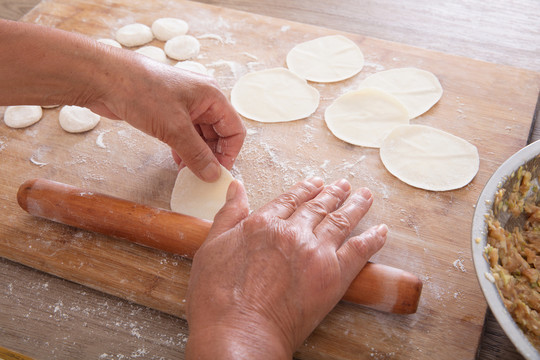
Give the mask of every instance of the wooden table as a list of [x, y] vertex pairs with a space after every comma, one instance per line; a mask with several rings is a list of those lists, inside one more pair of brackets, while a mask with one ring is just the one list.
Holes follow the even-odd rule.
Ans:
[[[5, 260], [0, 260], [0, 307], [0, 344], [27, 353], [38, 354], [42, 358], [79, 358], [82, 351], [89, 358], [115, 359], [120, 358], [172, 358], [181, 356], [179, 351], [185, 343], [185, 324], [183, 320], [97, 292]], [[318, 2], [298, 1], [293, 3], [280, 0], [269, 3], [249, 2], [230, 0], [208, 3], [322, 26], [413, 45], [430, 49], [533, 70], [540, 71], [540, 24], [531, 16], [540, 12], [540, 5], [535, 1], [521, 1], [508, 5], [506, 1], [472, 4], [467, 2], [452, 4], [423, 1], [409, 3], [340, 1], [339, 6]], [[493, 320], [488, 316], [485, 336], [480, 355], [481, 359], [500, 358], [520, 358]], [[45, 336], [52, 328], [55, 332], [54, 336]], [[535, 140], [540, 137], [537, 129], [534, 133]]]

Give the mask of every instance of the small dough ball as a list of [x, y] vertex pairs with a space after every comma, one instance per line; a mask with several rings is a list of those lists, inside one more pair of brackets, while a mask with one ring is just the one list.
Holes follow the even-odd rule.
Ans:
[[364, 65], [364, 58], [363, 54], [357, 45], [351, 40], [341, 35], [334, 35], [317, 38], [297, 45], [287, 54], [286, 62], [289, 69], [299, 76], [309, 81], [324, 83], [333, 82], [344, 80], [353, 76], [360, 72]]
[[222, 166], [220, 179], [212, 183], [205, 182], [197, 177], [189, 168], [185, 167], [179, 172], [172, 192], [170, 204], [172, 211], [212, 221], [217, 212], [225, 205], [227, 191], [230, 184], [234, 179], [228, 170]]
[[427, 111], [435, 104], [439, 101], [443, 93], [443, 90], [439, 81], [435, 75], [427, 71], [415, 68], [400, 68], [383, 71], [373, 74], [360, 83], [359, 88], [376, 88], [387, 92], [395, 96], [398, 100], [402, 102], [409, 112], [409, 118], [412, 119], [421, 115]]
[[79, 133], [83, 132], [88, 131], [96, 127], [100, 120], [100, 116], [92, 112], [90, 109], [82, 107], [76, 106], [65, 106], [60, 110], [59, 117], [59, 122], [62, 128], [66, 131], [72, 133]]
[[383, 163], [389, 172], [405, 183], [415, 187], [433, 191], [446, 191], [460, 188], [468, 184], [476, 175], [479, 169], [479, 155], [476, 147], [463, 139], [438, 129], [422, 125], [405, 125], [394, 128], [383, 141], [380, 150], [380, 156]]
[[169, 40], [176, 36], [183, 35], [187, 34], [189, 27], [187, 23], [183, 20], [175, 18], [161, 18], [154, 21], [151, 28], [154, 35], [158, 40], [165, 41]]
[[97, 41], [104, 44], [118, 48], [122, 48], [121, 44], [115, 40], [106, 38], [102, 38], [104, 39], [98, 39]]
[[39, 121], [42, 117], [42, 110], [41, 106], [32, 106], [24, 105], [22, 106], [10, 106], [5, 110], [4, 117], [4, 121], [7, 126], [13, 128], [22, 128], [27, 127], [34, 124]]
[[134, 23], [121, 27], [116, 33], [116, 40], [121, 44], [128, 47], [131, 47], [143, 45], [153, 40], [153, 34], [151, 29], [146, 25], [138, 23]]
[[165, 63], [167, 62], [167, 58], [164, 51], [160, 48], [155, 46], [145, 46], [138, 49], [135, 52], [139, 53], [159, 62]]
[[302, 119], [311, 115], [318, 108], [320, 96], [318, 91], [304, 80], [285, 68], [274, 68], [246, 74], [235, 83], [231, 92], [231, 103], [238, 113], [247, 118], [256, 121], [269, 123], [290, 121]]
[[361, 146], [378, 148], [386, 135], [396, 126], [409, 124], [408, 113], [407, 109], [393, 96], [380, 90], [374, 89], [364, 89], [344, 94], [338, 98], [326, 109], [324, 117], [327, 125], [331, 132], [338, 138], [351, 144]]
[[165, 53], [171, 58], [177, 60], [186, 60], [195, 57], [199, 54], [200, 48], [200, 44], [198, 40], [194, 37], [189, 35], [179, 35], [168, 40], [165, 44]]
[[202, 64], [197, 62], [186, 60], [188, 61], [183, 61], [179, 62], [175, 65], [174, 66], [181, 69], [186, 70], [205, 75], [208, 75], [208, 69]]
[[44, 109], [51, 109], [59, 107], [61, 105], [42, 105], [40, 106]]

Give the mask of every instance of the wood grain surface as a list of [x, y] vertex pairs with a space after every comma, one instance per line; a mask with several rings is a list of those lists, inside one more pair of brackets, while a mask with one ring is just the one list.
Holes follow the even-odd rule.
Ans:
[[[172, 333], [150, 330], [154, 321], [144, 322], [144, 316], [141, 317], [141, 323], [134, 321], [130, 324], [126, 324], [114, 317], [115, 314], [124, 311], [119, 309], [125, 306], [127, 310], [123, 313], [127, 315], [130, 311], [133, 313], [143, 313], [147, 310], [139, 310], [144, 308], [138, 307], [134, 305], [121, 305], [117, 307], [112, 306], [112, 311], [109, 301], [105, 300], [106, 305], [99, 306], [101, 299], [109, 299], [108, 296], [86, 290], [82, 290], [86, 294], [91, 293], [91, 295], [77, 296], [73, 297], [78, 299], [82, 297], [84, 301], [88, 297], [95, 295], [95, 299], [98, 304], [91, 305], [87, 303], [79, 305], [70, 304], [65, 306], [57, 301], [47, 303], [49, 288], [49, 283], [58, 285], [58, 289], [65, 289], [69, 292], [68, 288], [77, 294], [77, 290], [72, 289], [84, 289], [70, 283], [50, 277], [46, 277], [46, 280], [37, 283], [30, 281], [34, 275], [39, 279], [40, 274], [20, 266], [14, 264], [8, 261], [4, 261], [1, 265], [6, 270], [5, 274], [18, 274], [17, 278], [8, 277], [2, 284], [6, 284], [4, 294], [6, 294], [6, 307], [13, 307], [13, 304], [28, 302], [31, 298], [34, 302], [34, 307], [28, 305], [28, 309], [34, 309], [34, 314], [25, 313], [26, 316], [20, 316], [22, 312], [20, 310], [17, 315], [12, 315], [11, 319], [7, 318], [5, 322], [2, 322], [2, 335], [6, 334], [6, 338], [12, 338], [13, 342], [9, 344], [21, 344], [20, 338], [24, 339], [22, 349], [31, 349], [34, 341], [34, 348], [37, 346], [44, 350], [41, 354], [62, 353], [59, 358], [71, 358], [77, 354], [79, 358], [81, 354], [92, 354], [91, 348], [93, 344], [109, 344], [109, 347], [105, 346], [101, 347], [93, 347], [94, 354], [105, 355], [103, 358], [116, 358], [120, 355], [134, 358], [136, 357], [153, 358], [157, 358], [158, 354], [166, 354], [168, 349], [172, 351], [167, 357], [174, 357], [175, 344], [180, 346], [184, 338], [185, 332], [177, 334], [176, 339], [174, 336], [169, 338], [170, 341], [162, 340]], [[266, 13], [272, 15], [292, 18], [299, 21], [306, 22], [313, 22], [317, 24], [339, 29], [348, 26], [355, 26], [364, 27], [369, 23], [369, 19], [377, 19], [377, 15], [366, 19], [361, 18], [375, 5], [367, 2], [364, 5], [365, 12], [344, 11], [342, 7], [333, 9], [323, 7], [323, 9], [307, 5], [303, 5], [302, 2], [297, 2], [293, 5], [289, 4], [282, 4], [276, 3], [264, 5], [261, 3], [249, 4], [232, 1], [228, 3], [226, 2], [222, 3], [227, 6], [232, 6], [245, 7], [242, 9], [252, 11]], [[93, 324], [97, 327], [92, 327], [92, 331], [87, 333], [96, 338], [96, 342], [92, 341], [85, 343], [84, 336], [77, 335], [77, 331], [68, 331], [61, 334], [50, 333], [46, 334], [39, 333], [32, 337], [24, 334], [32, 333], [31, 323], [27, 323], [34, 317], [39, 318], [44, 322], [49, 323], [53, 328], [58, 328], [61, 333], [63, 329], [69, 329], [69, 325], [73, 329], [80, 327], [82, 324], [87, 324], [87, 316], [81, 316], [80, 311], [83, 306], [87, 313], [94, 311], [94, 313], [100, 311], [104, 313], [110, 312], [111, 317], [117, 320], [115, 324], [105, 321], [106, 326], [101, 325], [101, 328], [117, 331], [124, 334], [128, 338], [136, 341], [126, 341], [133, 346], [127, 345], [122, 348], [116, 347], [116, 349], [122, 349], [115, 353], [114, 350], [109, 353], [102, 349], [114, 349], [117, 345], [111, 344], [111, 339], [105, 339], [106, 336], [96, 336], [96, 332], [99, 331], [99, 325]], [[535, 40], [535, 31], [534, 23], [530, 26], [526, 26], [531, 24], [527, 22], [527, 17], [519, 15], [521, 12], [516, 17], [517, 22], [511, 25], [521, 29], [523, 25], [530, 30], [526, 33], [525, 41], [503, 41], [502, 47], [506, 47], [502, 53], [512, 50], [517, 51], [518, 53], [522, 52], [524, 56], [520, 57], [519, 61], [524, 61], [528, 58], [531, 60], [525, 68], [532, 68], [536, 70], [535, 59], [537, 62], [537, 57], [530, 57], [531, 53], [527, 49], [527, 45], [533, 44], [533, 55], [535, 41], [527, 42], [527, 37], [531, 37]], [[470, 13], [474, 15], [477, 10], [479, 15], [482, 11], [473, 7], [473, 5], [469, 4], [460, 10], [455, 8], [456, 13], [446, 12], [447, 17], [449, 24], [453, 21], [458, 24], [461, 22], [455, 20], [460, 16], [465, 17]], [[379, 352], [375, 348], [368, 352], [371, 357], [380, 358], [391, 357], [393, 354], [395, 358], [400, 358], [401, 353], [392, 354]], [[489, 51], [486, 54], [486, 50], [481, 50], [472, 54], [469, 52], [465, 55], [473, 57], [482, 58], [487, 55], [486, 60], [497, 61], [497, 59], [490, 58]], [[443, 45], [446, 49], [441, 51], [451, 52], [459, 54], [459, 45], [454, 49], [452, 48], [453, 42], [446, 40], [446, 44], [444, 45], [444, 38], [441, 36]], [[173, 346], [151, 347], [151, 341], [146, 342], [144, 336], [149, 336], [148, 339], [156, 340], [156, 336], [162, 339], [157, 341], [158, 344], [172, 345]], [[481, 36], [477, 43], [487, 44], [491, 44], [496, 41], [493, 37], [487, 36], [483, 38]], [[492, 11], [497, 12], [504, 8], [503, 4], [495, 2], [494, 4], [491, 3], [488, 5], [493, 6]], [[437, 29], [431, 35], [437, 38], [437, 31], [441, 30], [435, 26], [437, 20], [432, 18], [430, 29]], [[410, 9], [402, 9], [403, 14], [412, 14], [418, 5], [410, 5]], [[456, 32], [454, 42], [459, 43], [460, 36], [468, 32], [460, 30]], [[25, 292], [29, 289], [33, 289], [41, 295], [36, 299], [31, 296], [26, 296], [33, 291]], [[403, 26], [404, 22], [396, 28], [400, 30], [396, 32], [407, 32], [407, 26]], [[352, 32], [370, 35], [367, 30], [358, 29]], [[387, 6], [386, 15], [391, 8], [392, 4], [383, 2], [380, 6]], [[366, 21], [350, 21], [352, 14]], [[475, 32], [482, 32], [477, 28], [470, 31], [468, 35], [473, 38]], [[56, 300], [61, 292], [53, 292], [51, 301]], [[163, 321], [169, 321], [176, 326], [178, 320], [174, 317]], [[512, 57], [506, 53], [506, 62], [512, 64]], [[324, 24], [324, 21], [334, 21], [334, 26]], [[158, 318], [158, 323], [161, 319], [149, 310], [150, 314], [147, 318], [155, 316]], [[429, 14], [423, 14], [423, 20], [430, 18]], [[499, 20], [499, 30], [504, 32], [504, 23], [501, 27]], [[509, 11], [502, 11], [501, 15], [510, 15]], [[406, 21], [407, 16], [399, 17], [400, 21]], [[341, 12], [342, 21], [336, 21]], [[119, 300], [114, 298], [110, 298], [112, 302], [116, 301], [120, 304]], [[65, 294], [61, 294], [63, 301], [69, 301], [64, 298]], [[51, 307], [44, 306], [44, 304], [55, 305]], [[144, 335], [141, 335], [142, 330], [147, 330]], [[377, 37], [385, 38], [384, 33]], [[414, 45], [429, 47], [422, 44], [416, 44]], [[343, 2], [344, 5], [351, 6], [353, 5]], [[25, 279], [31, 282], [25, 285]], [[457, 18], [452, 21], [452, 14]], [[493, 24], [486, 24], [494, 27], [496, 19]], [[391, 33], [391, 26], [386, 26]], [[125, 319], [132, 319], [128, 314]], [[86, 333], [83, 325], [82, 334]], [[20, 282], [17, 282], [17, 279], [24, 279]], [[18, 297], [16, 294], [25, 294]], [[10, 323], [18, 326], [9, 326]], [[277, 6], [273, 11], [272, 6]], [[414, 39], [414, 34], [409, 37]], [[517, 6], [513, 2], [512, 7]], [[429, 36], [423, 36], [427, 38], [433, 38]], [[486, 48], [492, 49], [492, 47], [486, 46]], [[133, 331], [129, 332], [130, 326]], [[505, 63], [505, 61], [499, 61], [497, 62]], [[43, 355], [40, 357], [47, 357], [47, 355]], [[386, 27], [380, 24], [381, 28]], [[524, 9], [524, 7], [519, 7], [519, 9]], [[470, 28], [475, 28], [471, 24]], [[502, 39], [507, 39], [503, 35]], [[399, 38], [394, 38], [394, 40], [399, 40]], [[4, 324], [8, 324], [5, 329]], [[28, 348], [23, 346], [28, 344]], [[4, 307], [4, 301], [1, 306]], [[12, 334], [18, 334], [18, 337]], [[23, 325], [27, 322], [26, 327]], [[35, 344], [40, 341], [39, 345]], [[41, 314], [37, 309], [41, 310]], [[8, 296], [11, 301], [8, 301]], [[76, 322], [79, 318], [79, 323]], [[351, 31], [350, 29], [343, 29]], [[20, 275], [22, 273], [27, 275]], [[14, 298], [19, 300], [12, 300]], [[484, 356], [490, 356], [489, 354]], [[494, 348], [497, 349], [496, 345]]]

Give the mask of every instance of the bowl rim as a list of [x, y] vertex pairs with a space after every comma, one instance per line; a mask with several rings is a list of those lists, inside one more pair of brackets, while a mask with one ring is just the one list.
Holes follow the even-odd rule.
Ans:
[[[490, 266], [483, 256], [485, 246], [487, 245], [487, 225], [485, 222], [485, 215], [489, 213], [491, 209], [496, 191], [501, 187], [508, 176], [509, 176], [521, 166], [531, 159], [540, 154], [540, 140], [525, 147], [517, 152], [509, 158], [495, 171], [486, 184], [479, 197], [475, 207], [471, 235], [472, 257], [478, 281], [485, 298], [493, 314], [507, 335], [520, 353], [527, 359], [540, 359], [540, 354], [528, 339], [516, 323], [504, 305], [496, 285], [486, 278], [486, 273], [491, 274]], [[476, 238], [482, 239], [477, 243]]]

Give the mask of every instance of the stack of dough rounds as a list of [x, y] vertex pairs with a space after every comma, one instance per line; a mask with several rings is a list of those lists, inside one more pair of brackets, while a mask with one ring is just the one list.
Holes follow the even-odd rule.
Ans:
[[153, 40], [153, 34], [151, 28], [143, 24], [138, 23], [134, 23], [121, 27], [116, 33], [116, 40], [121, 44], [127, 47], [131, 47], [143, 45]]
[[286, 60], [288, 68], [297, 75], [309, 81], [325, 83], [344, 80], [353, 76], [360, 72], [364, 65], [364, 57], [358, 46], [352, 40], [340, 35], [322, 37], [296, 45], [288, 54]]
[[167, 62], [167, 58], [165, 53], [161, 48], [154, 46], [148, 45], [150, 46], [144, 46], [136, 50], [135, 52], [139, 53], [159, 62], [165, 63]]
[[34, 124], [39, 121], [42, 117], [42, 110], [41, 106], [33, 106], [23, 105], [21, 106], [10, 106], [5, 110], [4, 117], [4, 121], [7, 126], [13, 128], [22, 128], [27, 127]]
[[178, 68], [186, 70], [205, 75], [208, 75], [208, 70], [203, 64], [196, 62], [187, 60], [179, 62], [175, 65], [174, 66]]
[[177, 60], [186, 60], [195, 57], [199, 54], [200, 48], [200, 44], [198, 40], [194, 37], [189, 35], [179, 35], [168, 40], [165, 44], [164, 49], [166, 54], [171, 58]]
[[100, 120], [100, 116], [94, 113], [90, 110], [86, 108], [82, 107], [74, 106], [65, 106], [60, 110], [59, 117], [59, 122], [61, 127], [66, 131], [72, 133], [79, 133], [91, 130], [98, 124]]
[[280, 122], [291, 121], [305, 118], [312, 114], [318, 107], [320, 95], [316, 89], [308, 85], [307, 81], [299, 77], [285, 68], [275, 68], [261, 71], [249, 73], [241, 77], [234, 86], [231, 92], [231, 102], [236, 111], [246, 118], [261, 122]]
[[234, 179], [230, 173], [226, 168], [221, 167], [221, 176], [216, 182], [208, 183], [201, 180], [189, 169], [186, 167], [179, 172], [172, 192], [170, 204], [171, 210], [180, 213], [212, 221], [217, 213], [225, 203], [227, 191], [230, 184]]
[[361, 83], [359, 88], [375, 88], [380, 89], [389, 93], [396, 97], [408, 110], [410, 119], [416, 118], [430, 109], [433, 105], [439, 101], [442, 95], [443, 91], [440, 83], [436, 76], [430, 72], [415, 68], [399, 68], [376, 73], [368, 77]]
[[176, 36], [183, 35], [187, 34], [189, 28], [188, 24], [184, 20], [173, 18], [161, 18], [154, 21], [151, 28], [154, 35], [158, 40], [162, 41], [166, 41]]
[[385, 136], [396, 126], [409, 124], [407, 109], [394, 97], [382, 91], [375, 89], [363, 89], [356, 91], [347, 93], [341, 96], [337, 99], [326, 109], [324, 117], [328, 127], [335, 136], [342, 140], [354, 145], [379, 148]]
[[433, 191], [446, 191], [460, 188], [468, 184], [475, 176], [479, 168], [479, 155], [476, 147], [465, 140], [438, 129], [422, 125], [408, 125], [396, 127], [384, 140], [380, 149], [380, 157], [387, 170], [402, 181], [415, 187]]
[[106, 38], [102, 38], [104, 39], [98, 39], [97, 41], [104, 44], [118, 48], [122, 48], [121, 44], [115, 40]]

